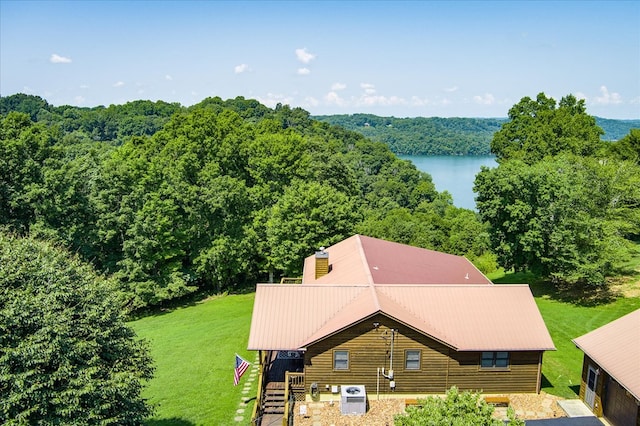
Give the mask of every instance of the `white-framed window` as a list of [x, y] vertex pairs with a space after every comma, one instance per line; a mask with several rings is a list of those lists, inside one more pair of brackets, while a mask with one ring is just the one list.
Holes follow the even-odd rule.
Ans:
[[335, 350], [333, 353], [333, 366], [334, 370], [349, 370], [349, 351], [345, 350]]
[[499, 369], [505, 369], [509, 367], [509, 352], [501, 351], [489, 351], [487, 352], [482, 352], [481, 359], [481, 368], [486, 369], [494, 368]]
[[405, 350], [405, 370], [420, 370], [421, 366], [421, 350]]

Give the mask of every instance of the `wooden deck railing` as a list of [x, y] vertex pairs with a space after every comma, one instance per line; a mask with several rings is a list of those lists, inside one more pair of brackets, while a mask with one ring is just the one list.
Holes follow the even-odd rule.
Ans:
[[255, 403], [252, 411], [251, 420], [252, 424], [256, 424], [257, 419], [262, 415], [261, 411], [263, 394], [263, 386], [267, 372], [264, 366], [267, 365], [267, 360], [271, 357], [270, 351], [260, 351], [260, 365], [257, 386], [257, 393]]
[[288, 372], [285, 373], [285, 405], [282, 426], [290, 426], [293, 422], [294, 408], [296, 399], [295, 395], [300, 393], [301, 390], [304, 396], [305, 386], [304, 373]]

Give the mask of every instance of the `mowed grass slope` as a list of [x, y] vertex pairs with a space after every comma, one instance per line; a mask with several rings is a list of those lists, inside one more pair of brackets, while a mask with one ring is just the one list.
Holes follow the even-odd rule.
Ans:
[[[147, 385], [143, 394], [156, 408], [156, 414], [147, 424], [152, 425], [220, 425], [249, 424], [253, 402], [246, 405], [243, 422], [234, 422], [243, 395], [241, 391], [250, 374], [250, 370], [243, 376], [238, 387], [233, 386], [234, 354], [237, 353], [251, 363], [255, 365], [255, 353], [246, 350], [254, 298], [253, 294], [222, 296], [195, 305], [174, 310], [163, 314], [146, 317], [130, 323], [139, 336], [149, 342], [156, 369], [155, 376]], [[256, 381], [253, 381], [251, 392], [246, 396], [255, 397]]]

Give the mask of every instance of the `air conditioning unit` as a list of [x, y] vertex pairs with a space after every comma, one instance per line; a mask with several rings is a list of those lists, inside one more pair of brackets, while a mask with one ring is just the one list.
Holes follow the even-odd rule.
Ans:
[[341, 414], [345, 415], [358, 414], [365, 414], [367, 408], [366, 391], [364, 385], [341, 385]]

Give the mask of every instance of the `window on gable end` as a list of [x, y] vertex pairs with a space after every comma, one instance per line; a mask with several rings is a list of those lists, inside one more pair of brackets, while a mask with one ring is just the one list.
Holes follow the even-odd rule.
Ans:
[[405, 370], [420, 370], [421, 366], [421, 350], [405, 350]]
[[335, 350], [333, 353], [333, 360], [334, 370], [349, 370], [349, 351], [343, 350]]

